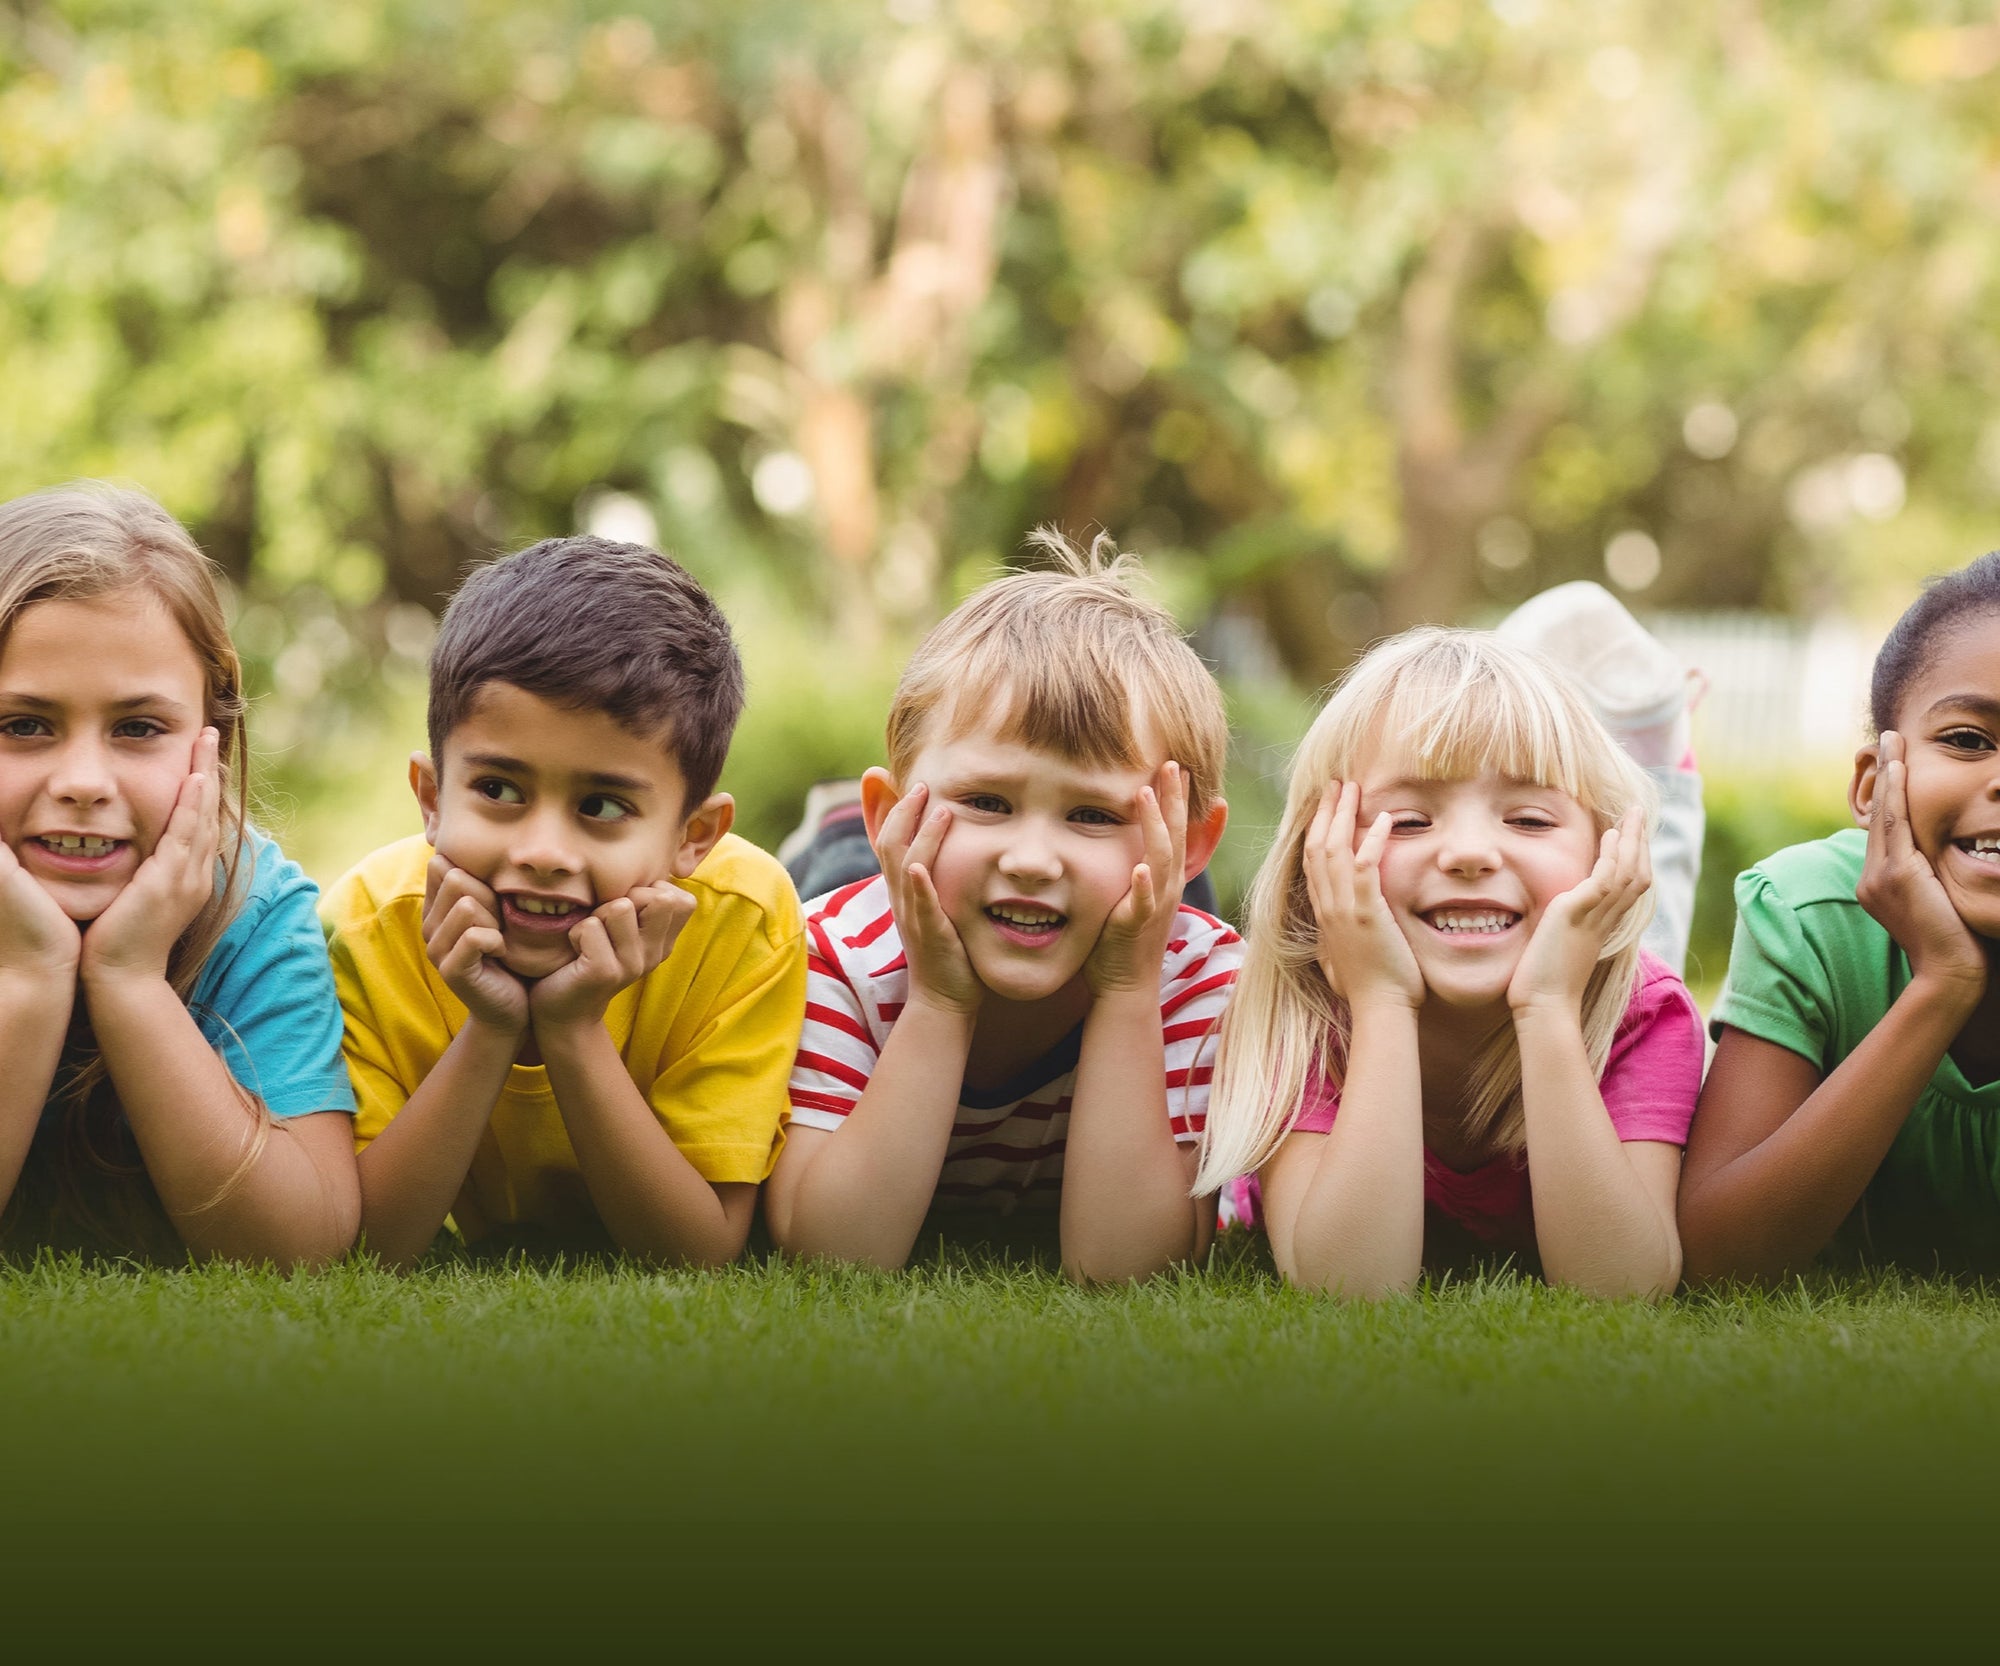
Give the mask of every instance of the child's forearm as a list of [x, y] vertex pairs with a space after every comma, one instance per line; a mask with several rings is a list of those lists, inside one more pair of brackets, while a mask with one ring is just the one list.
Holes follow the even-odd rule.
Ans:
[[788, 1253], [853, 1261], [886, 1269], [900, 1268], [908, 1259], [932, 1203], [950, 1143], [974, 1026], [973, 1015], [912, 999], [895, 1022], [863, 1094], [840, 1126], [821, 1141], [804, 1171], [788, 1181], [784, 1203], [770, 1210], [773, 1236]]
[[552, 1089], [593, 1204], [610, 1235], [626, 1253], [660, 1264], [721, 1266], [742, 1254], [752, 1210], [726, 1208], [718, 1190], [689, 1163], [631, 1078], [608, 1030], [599, 1022], [538, 1026], [537, 1037]]
[[519, 1034], [469, 1018], [410, 1097], [358, 1156], [362, 1245], [386, 1266], [407, 1271], [430, 1248], [461, 1191], [521, 1043]]
[[343, 1131], [336, 1161], [325, 1139], [298, 1137], [282, 1123], [270, 1125], [212, 1048], [173, 989], [161, 977], [117, 977], [92, 981], [86, 986], [94, 1034], [155, 1191], [184, 1243], [199, 1255], [310, 1265], [332, 1259], [352, 1246], [358, 1219], [358, 1197], [349, 1135]]
[[1273, 1222], [1272, 1238], [1280, 1269], [1295, 1281], [1361, 1300], [1409, 1291], [1422, 1275], [1424, 1204], [1421, 1073], [1416, 1013], [1405, 1005], [1356, 1007], [1339, 1112], [1289, 1222]]
[[75, 985], [70, 979], [46, 979], [14, 973], [0, 981], [0, 1101], [0, 1209], [11, 1199], [54, 1081], [74, 1001]]
[[1656, 1198], [1636, 1169], [1606, 1111], [1575, 1013], [1531, 1008], [1516, 1015], [1536, 1238], [1547, 1280], [1603, 1297], [1670, 1294], [1680, 1279], [1680, 1249], [1669, 1198]]
[[1059, 1232], [1064, 1269], [1073, 1277], [1097, 1282], [1144, 1278], [1194, 1254], [1200, 1246], [1198, 1205], [1189, 1195], [1193, 1166], [1172, 1135], [1157, 992], [1120, 992], [1099, 996], [1086, 1019], [1065, 1145]]
[[[1716, 1166], [1689, 1175], [1679, 1204], [1689, 1277], [1778, 1278], [1812, 1263], [1859, 1201], [1977, 1001], [1954, 986], [1930, 986], [1920, 979], [1910, 983], [1859, 1045], [1767, 1137]], [[1702, 1099], [1730, 1086], [1713, 1070]]]

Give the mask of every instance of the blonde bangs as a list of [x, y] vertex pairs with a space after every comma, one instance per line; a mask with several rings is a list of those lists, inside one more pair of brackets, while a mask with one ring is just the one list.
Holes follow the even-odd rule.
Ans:
[[1505, 675], [1509, 668], [1484, 655], [1440, 653], [1406, 662], [1392, 682], [1375, 730], [1376, 761], [1399, 763], [1396, 773], [1431, 781], [1468, 780], [1489, 773], [1557, 790], [1595, 809], [1590, 781], [1601, 772], [1585, 765], [1575, 713], [1563, 710], [1562, 691], [1541, 677]]

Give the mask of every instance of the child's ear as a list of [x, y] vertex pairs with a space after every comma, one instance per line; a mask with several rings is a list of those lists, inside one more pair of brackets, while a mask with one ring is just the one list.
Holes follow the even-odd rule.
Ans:
[[876, 848], [880, 826], [904, 795], [892, 775], [884, 768], [872, 767], [863, 774], [860, 783], [863, 818], [871, 848]]
[[1186, 832], [1183, 884], [1208, 866], [1223, 836], [1228, 817], [1228, 806], [1224, 799], [1218, 795], [1200, 817], [1190, 816]]
[[1866, 825], [1872, 812], [1879, 767], [1879, 742], [1864, 745], [1856, 752], [1849, 792], [1850, 809], [1857, 823]]
[[426, 841], [436, 848], [439, 816], [439, 787], [438, 772], [431, 758], [424, 752], [415, 752], [410, 756], [409, 780], [420, 808]]
[[734, 801], [731, 795], [719, 792], [709, 796], [685, 819], [681, 841], [670, 864], [674, 878], [688, 878], [731, 827], [734, 819]]

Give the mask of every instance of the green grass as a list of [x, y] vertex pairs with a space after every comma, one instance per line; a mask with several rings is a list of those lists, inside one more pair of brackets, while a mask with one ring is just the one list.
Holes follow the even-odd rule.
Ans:
[[360, 1264], [295, 1279], [228, 1268], [160, 1272], [55, 1260], [0, 1273], [0, 1404], [7, 1420], [5, 1566], [41, 1598], [53, 1639], [87, 1623], [180, 1642], [313, 1620], [286, 1653], [342, 1652], [381, 1632], [525, 1654], [580, 1635], [676, 1638], [957, 1639], [948, 1652], [1026, 1657], [1046, 1631], [1229, 1649], [1251, 1635], [1400, 1638], [1420, 1615], [1426, 1638], [1585, 1640], [1645, 1619], [1627, 1642], [1704, 1637], [1726, 1612], [1732, 1637], [1909, 1638], [1913, 1590], [1931, 1627], [1982, 1582], [2000, 1506], [2000, 1300], [1947, 1282], [1824, 1279], [1780, 1292], [1604, 1307], [1501, 1273], [1368, 1309], [1285, 1289], [1240, 1248], [1210, 1272], [1117, 1291], [1081, 1291], [1035, 1267], [954, 1251], [898, 1277], [760, 1263], [713, 1276], [656, 1275], [608, 1264], [444, 1262], [404, 1280]]

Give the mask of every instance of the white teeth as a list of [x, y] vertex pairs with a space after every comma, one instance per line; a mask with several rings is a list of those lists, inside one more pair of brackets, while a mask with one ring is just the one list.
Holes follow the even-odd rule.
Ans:
[[118, 841], [95, 836], [68, 834], [55, 834], [42, 837], [41, 842], [61, 853], [74, 855], [97, 856], [109, 853], [116, 848]]
[[1516, 917], [1510, 914], [1492, 912], [1470, 913], [1452, 913], [1438, 912], [1429, 917], [1436, 928], [1448, 933], [1496, 933], [1507, 929]]
[[557, 899], [541, 899], [518, 895], [514, 900], [522, 912], [537, 915], [564, 915], [575, 911], [582, 905]]
[[1028, 928], [1048, 927], [1058, 924], [1064, 918], [1060, 914], [995, 905], [986, 911], [992, 916]]

